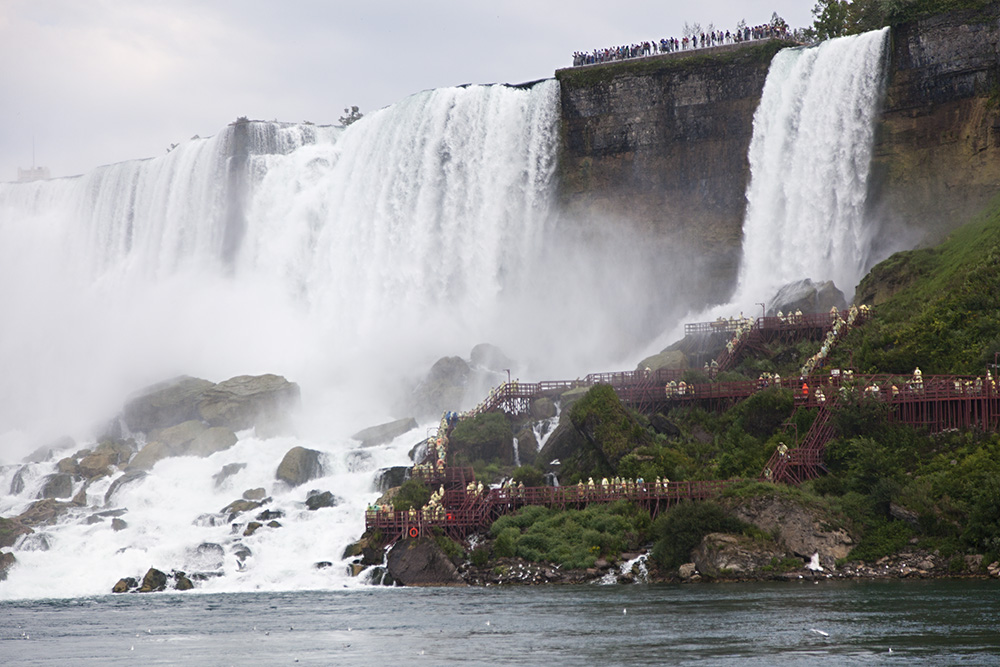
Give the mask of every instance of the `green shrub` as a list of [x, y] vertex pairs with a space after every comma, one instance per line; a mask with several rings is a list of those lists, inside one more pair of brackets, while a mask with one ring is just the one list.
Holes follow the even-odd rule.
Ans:
[[489, 550], [483, 547], [475, 547], [469, 554], [469, 559], [472, 565], [479, 567], [485, 566], [489, 561]]
[[652, 554], [653, 561], [666, 569], [673, 569], [689, 561], [691, 551], [699, 544], [704, 536], [712, 532], [742, 533], [746, 530], [747, 524], [729, 515], [716, 503], [710, 501], [681, 503], [654, 522], [653, 531], [657, 539]]
[[399, 511], [406, 511], [412, 508], [419, 509], [426, 505], [430, 498], [431, 492], [424, 483], [416, 479], [409, 479], [400, 488], [397, 494], [393, 497], [392, 502], [394, 510]]
[[515, 483], [522, 483], [526, 487], [539, 487], [545, 484], [543, 474], [538, 469], [531, 465], [523, 465], [514, 470], [512, 477]]
[[892, 555], [907, 547], [910, 539], [914, 534], [913, 530], [905, 522], [888, 520], [876, 523], [866, 531], [860, 542], [849, 554], [849, 559], [869, 562], [874, 561], [884, 556]]

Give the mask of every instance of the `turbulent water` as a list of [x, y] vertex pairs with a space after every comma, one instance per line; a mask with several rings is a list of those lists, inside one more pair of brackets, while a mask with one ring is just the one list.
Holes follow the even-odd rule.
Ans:
[[[525, 379], [568, 378], [617, 367], [658, 332], [647, 330], [649, 315], [670, 293], [649, 277], [663, 275], [636, 239], [567, 231], [553, 206], [558, 119], [558, 82], [546, 81], [527, 88], [476, 86], [423, 92], [344, 128], [238, 122], [210, 139], [192, 139], [159, 158], [105, 166], [79, 177], [27, 184], [0, 184], [0, 313], [0, 479], [0, 517], [16, 516], [33, 503], [58, 459], [93, 444], [94, 436], [136, 389], [182, 373], [218, 382], [242, 374], [278, 373], [302, 385], [303, 405], [297, 437], [261, 439], [250, 429], [232, 448], [203, 459], [184, 457], [161, 460], [148, 476], [108, 494], [112, 476], [86, 487], [86, 505], [17, 542], [17, 562], [0, 588], [0, 598], [72, 597], [106, 593], [119, 577], [140, 576], [150, 567], [212, 574], [201, 586], [206, 591], [300, 590], [362, 585], [345, 574], [342, 549], [362, 533], [364, 508], [375, 496], [372, 479], [378, 467], [407, 464], [409, 448], [424, 437], [428, 424], [384, 446], [361, 450], [348, 434], [391, 418], [399, 395], [441, 355], [464, 356], [479, 342], [499, 344]], [[742, 291], [757, 297], [749, 276], [855, 279], [864, 261], [863, 201], [871, 126], [883, 32], [777, 55], [755, 123]], [[219, 510], [249, 489], [262, 487], [274, 498], [269, 509], [283, 511], [282, 527], [245, 537], [233, 533]], [[275, 483], [274, 470], [287, 449], [300, 445], [323, 452], [325, 476], [297, 489]], [[19, 457], [68, 433], [73, 439], [43, 463], [21, 466]], [[303, 505], [308, 489], [333, 490], [339, 505], [313, 512]], [[248, 465], [218, 486], [212, 476], [232, 462]], [[120, 511], [126, 529], [113, 531], [109, 511]], [[844, 106], [822, 103], [830, 89]], [[254, 554], [243, 563], [235, 554], [245, 547]], [[836, 136], [814, 143], [819, 130]]]
[[808, 277], [817, 282], [831, 280], [849, 297], [872, 261], [870, 254], [872, 227], [864, 217], [875, 126], [882, 96], [888, 28], [859, 35], [825, 41], [816, 47], [782, 50], [773, 59], [754, 121], [754, 130], [749, 152], [751, 179], [748, 189], [740, 281], [734, 301], [753, 313], [752, 303], [770, 298], [781, 286]]

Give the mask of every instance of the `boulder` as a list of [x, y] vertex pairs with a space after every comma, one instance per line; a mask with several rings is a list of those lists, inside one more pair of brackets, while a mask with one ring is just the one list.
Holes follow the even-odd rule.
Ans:
[[226, 465], [217, 473], [213, 477], [216, 489], [220, 487], [230, 477], [236, 474], [247, 467], [247, 463], [232, 463]]
[[222, 570], [224, 566], [225, 550], [220, 544], [207, 542], [198, 545], [194, 550], [190, 551], [186, 560], [186, 566], [205, 572], [217, 572]]
[[154, 441], [143, 446], [127, 465], [126, 470], [130, 472], [143, 472], [148, 471], [154, 467], [156, 463], [165, 458], [176, 455], [170, 446], [164, 442]]
[[417, 421], [414, 418], [410, 417], [366, 428], [350, 436], [354, 439], [360, 441], [362, 447], [371, 447], [387, 443], [399, 436], [404, 434], [418, 427]]
[[759, 572], [771, 563], [774, 558], [781, 558], [785, 554], [780, 550], [763, 548], [748, 538], [720, 533], [711, 533], [703, 537], [702, 541], [692, 552], [691, 556], [698, 572], [705, 576], [714, 578], [748, 576]]
[[411, 467], [407, 466], [395, 466], [380, 469], [375, 476], [375, 484], [376, 490], [383, 493], [390, 488], [401, 486], [406, 480], [410, 478]]
[[126, 577], [119, 580], [114, 586], [112, 590], [113, 593], [124, 593], [136, 590], [139, 586], [139, 582], [134, 578], [130, 577]]
[[308, 509], [314, 511], [322, 508], [333, 507], [339, 504], [339, 499], [334, 496], [330, 491], [325, 491], [321, 493], [317, 492], [311, 492], [305, 502]]
[[744, 499], [732, 509], [735, 517], [754, 525], [766, 533], [778, 535], [778, 539], [789, 551], [802, 558], [809, 559], [817, 552], [819, 556], [822, 567], [833, 567], [837, 559], [845, 558], [856, 543], [854, 539], [844, 528], [833, 527], [836, 522], [819, 511], [782, 497], [773, 496]]
[[12, 552], [0, 552], [0, 582], [6, 580], [10, 569], [16, 562], [16, 558]]
[[584, 386], [579, 386], [565, 391], [559, 395], [559, 404], [563, 414], [567, 413], [570, 407], [588, 393], [590, 387]]
[[674, 349], [666, 349], [657, 354], [646, 358], [639, 362], [636, 369], [641, 371], [648, 369], [654, 372], [661, 369], [668, 369], [683, 370], [689, 368], [689, 362], [686, 356], [682, 351]]
[[530, 408], [530, 416], [535, 420], [549, 419], [555, 417], [557, 413], [557, 409], [553, 400], [547, 397], [541, 397], [531, 401]]
[[112, 519], [111, 526], [114, 532], [118, 532], [127, 528], [128, 526], [127, 522], [117, 517]]
[[266, 490], [262, 487], [256, 487], [258, 488], [249, 489], [243, 492], [242, 497], [243, 499], [253, 501], [263, 500], [267, 495]]
[[678, 570], [678, 576], [683, 580], [688, 581], [695, 580], [699, 578], [698, 572], [695, 563], [685, 563], [680, 566]]
[[139, 591], [140, 593], [151, 592], [155, 592], [165, 590], [167, 582], [167, 575], [164, 573], [154, 568], [150, 568], [143, 578]]
[[444, 357], [435, 362], [425, 378], [414, 389], [408, 401], [408, 411], [420, 419], [435, 419], [448, 410], [461, 410], [466, 388], [471, 372], [469, 364], [459, 357]]
[[110, 474], [113, 466], [122, 466], [127, 463], [135, 451], [135, 442], [131, 440], [110, 440], [101, 443], [92, 451], [81, 457], [77, 466], [78, 474], [87, 479], [93, 479]]
[[201, 418], [212, 426], [221, 426], [237, 431], [256, 427], [258, 437], [265, 437], [291, 433], [291, 412], [300, 405], [300, 387], [278, 375], [269, 374], [258, 376], [238, 376], [217, 384], [204, 392], [198, 403], [198, 411]]
[[59, 498], [70, 498], [73, 493], [73, 475], [66, 473], [57, 473], [46, 476], [42, 488], [37, 497], [46, 499]]
[[515, 364], [500, 348], [494, 345], [486, 343], [482, 343], [477, 345], [471, 350], [470, 359], [472, 365], [492, 371], [499, 372], [514, 368]]
[[545, 472], [554, 472], [559, 473], [560, 465], [553, 465], [553, 461], [565, 460], [582, 448], [587, 446], [587, 442], [581, 433], [576, 430], [568, 419], [562, 419], [535, 458], [534, 466]]
[[292, 486], [298, 486], [312, 479], [322, 476], [323, 470], [321, 463], [321, 452], [297, 446], [289, 450], [280, 463], [276, 472], [276, 479]]
[[17, 470], [12, 478], [9, 491], [10, 495], [17, 496], [25, 489], [24, 478], [24, 474], [27, 468], [26, 467], [22, 467]]
[[242, 532], [243, 536], [251, 536], [259, 529], [264, 525], [260, 522], [254, 521], [250, 521], [247, 525], [243, 533]]
[[244, 512], [255, 510], [270, 501], [269, 497], [258, 501], [254, 501], [241, 499], [234, 501], [219, 511], [224, 514], [228, 514], [230, 522], [240, 514]]
[[267, 521], [284, 517], [284, 512], [280, 510], [265, 510], [259, 514], [254, 518], [258, 521]]
[[148, 433], [156, 429], [166, 428], [183, 422], [200, 418], [198, 406], [204, 392], [215, 385], [210, 381], [184, 376], [148, 387], [126, 403], [123, 412], [123, 419], [130, 431]]
[[679, 437], [682, 430], [661, 413], [657, 413], [650, 418], [650, 424], [657, 433], [671, 437]]
[[142, 470], [129, 470], [114, 480], [109, 487], [105, 494], [104, 499], [105, 505], [109, 505], [117, 492], [125, 486], [138, 481], [146, 477], [148, 473]]
[[28, 527], [53, 523], [55, 519], [59, 517], [74, 505], [69, 502], [61, 502], [55, 499], [47, 498], [35, 502], [26, 510], [14, 519], [21, 524]]
[[18, 519], [8, 519], [0, 517], [0, 547], [12, 547], [18, 540], [20, 536], [34, 532], [31, 528], [25, 525]]
[[768, 302], [771, 306], [767, 312], [767, 316], [775, 316], [778, 312], [791, 313], [801, 310], [804, 314], [827, 313], [834, 307], [840, 310], [846, 309], [847, 305], [844, 295], [831, 281], [816, 283], [809, 279], [805, 279], [784, 285]]
[[433, 539], [421, 538], [401, 540], [390, 550], [387, 561], [388, 572], [398, 584], [408, 586], [423, 586], [466, 585], [455, 566]]
[[72, 457], [66, 457], [61, 459], [57, 463], [57, 471], [60, 473], [64, 473], [72, 475], [76, 475], [78, 472], [78, 464], [76, 458]]
[[538, 443], [534, 433], [531, 429], [526, 427], [519, 432], [516, 437], [517, 459], [521, 466], [532, 465], [538, 452]]
[[177, 571], [173, 573], [174, 583], [174, 589], [181, 591], [190, 590], [194, 588], [194, 584], [187, 576], [184, 572]]
[[226, 450], [235, 445], [238, 439], [234, 432], [228, 428], [222, 427], [212, 427], [207, 429], [198, 435], [191, 441], [184, 454], [202, 457], [207, 457], [217, 452]]

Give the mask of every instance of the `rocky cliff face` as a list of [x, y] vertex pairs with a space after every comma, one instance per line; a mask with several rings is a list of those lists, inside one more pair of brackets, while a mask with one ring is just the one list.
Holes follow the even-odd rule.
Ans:
[[696, 299], [722, 300], [728, 295], [738, 267], [746, 186], [749, 175], [747, 153], [752, 133], [753, 115], [759, 102], [771, 58], [784, 45], [776, 41], [758, 45], [722, 47], [694, 54], [671, 54], [642, 60], [561, 70], [555, 74], [561, 85], [563, 136], [560, 194], [568, 225], [599, 226], [611, 221], [635, 233], [637, 242], [647, 244], [668, 265], [680, 268], [679, 274], [668, 277]]
[[897, 27], [892, 31], [892, 50], [884, 110], [876, 139], [870, 204], [875, 214], [884, 221], [881, 243], [886, 251], [898, 250], [889, 239], [901, 239], [907, 246], [935, 243], [982, 208], [998, 191], [1000, 176], [1000, 2], [984, 10], [955, 11]]

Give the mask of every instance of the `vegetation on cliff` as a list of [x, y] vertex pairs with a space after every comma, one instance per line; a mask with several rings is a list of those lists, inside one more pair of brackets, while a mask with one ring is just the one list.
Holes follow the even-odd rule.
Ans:
[[811, 11], [816, 18], [812, 27], [807, 30], [815, 38], [824, 39], [865, 32], [889, 25], [896, 25], [950, 11], [966, 9], [981, 9], [993, 3], [988, 0], [853, 0], [819, 0]]

